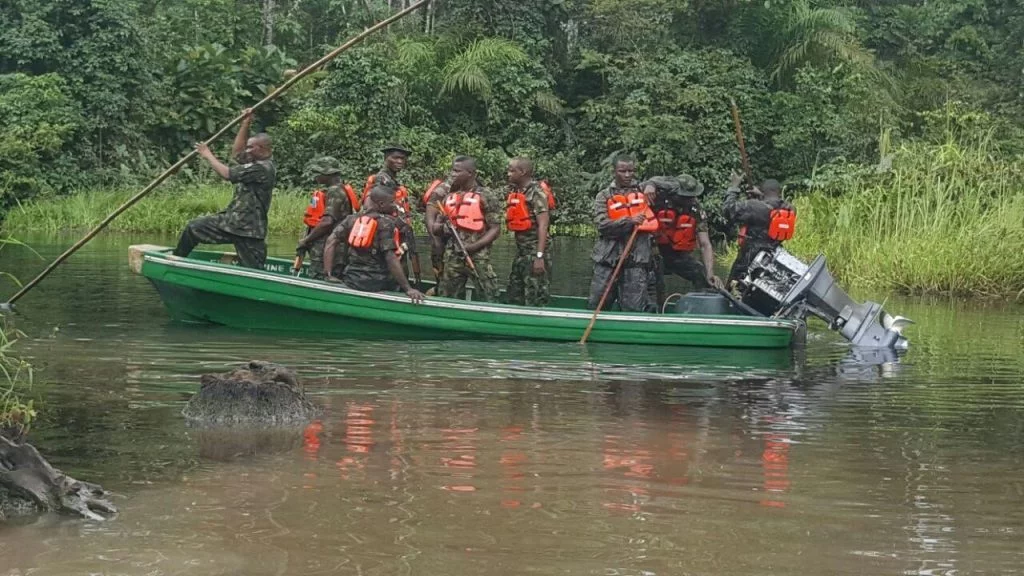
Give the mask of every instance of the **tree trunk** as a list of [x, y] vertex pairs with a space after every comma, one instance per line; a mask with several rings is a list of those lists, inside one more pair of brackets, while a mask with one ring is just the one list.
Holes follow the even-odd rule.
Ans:
[[273, 45], [274, 18], [275, 0], [262, 0], [263, 42], [265, 46]]

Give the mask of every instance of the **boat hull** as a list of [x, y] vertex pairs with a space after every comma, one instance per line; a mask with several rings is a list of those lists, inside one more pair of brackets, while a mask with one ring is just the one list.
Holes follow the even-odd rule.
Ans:
[[[492, 339], [578, 341], [590, 318], [590, 311], [570, 308], [535, 308], [440, 298], [432, 298], [422, 305], [413, 305], [404, 294], [359, 292], [339, 285], [287, 275], [287, 261], [269, 261], [267, 271], [251, 270], [223, 263], [228, 258], [175, 258], [159, 247], [133, 247], [132, 267], [154, 284], [173, 318], [184, 321], [213, 323], [249, 330], [295, 332], [325, 335], [413, 339]], [[659, 315], [602, 312], [589, 339], [594, 342], [633, 344], [751, 348], [783, 348], [789, 346], [797, 326], [796, 322], [736, 316], [707, 316]]]

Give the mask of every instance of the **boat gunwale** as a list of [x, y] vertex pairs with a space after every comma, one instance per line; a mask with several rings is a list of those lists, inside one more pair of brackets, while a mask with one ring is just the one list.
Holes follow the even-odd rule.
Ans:
[[[408, 304], [409, 300], [407, 296], [390, 293], [367, 292], [311, 279], [289, 276], [262, 270], [240, 268], [214, 262], [204, 262], [173, 256], [169, 254], [146, 251], [143, 260], [156, 264], [269, 281], [361, 298]], [[621, 323], [649, 323], [679, 325], [705, 325], [762, 328], [775, 328], [795, 331], [799, 325], [795, 321], [779, 319], [762, 319], [738, 316], [734, 317], [714, 316], [682, 316], [636, 315], [620, 312], [603, 312], [598, 315], [599, 320]], [[500, 303], [472, 303], [438, 297], [433, 297], [416, 306], [422, 306], [471, 312], [495, 313], [531, 317], [589, 320], [592, 315], [592, 311], [579, 311], [563, 308], [538, 308], [514, 306]]]

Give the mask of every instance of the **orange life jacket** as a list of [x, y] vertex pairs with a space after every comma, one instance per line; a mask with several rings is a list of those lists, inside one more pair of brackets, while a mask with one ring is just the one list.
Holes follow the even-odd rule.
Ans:
[[[317, 189], [312, 194], [310, 203], [306, 209], [303, 221], [307, 226], [312, 227], [317, 226], [326, 212], [327, 202], [327, 196], [326, 191], [322, 189]], [[358, 212], [361, 206], [359, 198], [353, 189], [350, 184], [344, 184], [342, 188], [346, 194], [352, 207], [353, 213]]]
[[478, 232], [484, 229], [485, 221], [482, 206], [482, 198], [480, 194], [474, 191], [460, 193], [450, 193], [446, 196], [444, 204], [445, 212], [448, 217], [457, 228], [473, 232]]
[[656, 235], [656, 242], [661, 245], [670, 245], [675, 252], [689, 252], [697, 247], [697, 219], [688, 213], [678, 214], [674, 210], [666, 209], [658, 212], [659, 229]]
[[367, 249], [372, 247], [377, 229], [378, 225], [376, 217], [368, 215], [358, 217], [348, 236], [348, 242], [351, 247], [359, 249]]
[[556, 207], [556, 199], [551, 188], [549, 184], [545, 179], [539, 182], [540, 186], [545, 193], [547, 198], [548, 204], [548, 210], [554, 210]]
[[796, 213], [793, 209], [779, 208], [771, 211], [770, 216], [770, 223], [768, 231], [768, 236], [772, 239], [781, 242], [791, 239], [794, 235], [796, 222]]
[[739, 228], [737, 242], [739, 246], [743, 246], [745, 244], [747, 236], [747, 227], [748, 226], [744, 225]]
[[434, 180], [429, 186], [424, 194], [422, 201], [424, 205], [428, 205], [430, 201], [431, 196], [436, 190], [443, 182], [442, 180]]
[[[405, 219], [408, 220], [411, 218], [411, 206], [409, 202], [409, 198], [408, 189], [404, 186], [399, 186], [395, 193], [395, 204], [404, 214]], [[376, 181], [376, 174], [368, 176], [362, 195], [362, 202], [365, 202]]]
[[522, 232], [527, 231], [533, 228], [533, 220], [531, 217], [526, 196], [522, 191], [513, 191], [506, 197], [506, 212], [507, 226], [510, 231], [517, 232]]
[[637, 190], [624, 195], [618, 193], [607, 201], [607, 213], [612, 220], [617, 220], [641, 214], [645, 216], [645, 220], [638, 229], [643, 232], [654, 232], [658, 230], [659, 223], [653, 212], [648, 205], [645, 195]]
[[309, 227], [315, 227], [320, 221], [325, 213], [327, 200], [326, 191], [322, 189], [317, 189], [312, 194], [309, 205], [306, 208], [303, 223]]

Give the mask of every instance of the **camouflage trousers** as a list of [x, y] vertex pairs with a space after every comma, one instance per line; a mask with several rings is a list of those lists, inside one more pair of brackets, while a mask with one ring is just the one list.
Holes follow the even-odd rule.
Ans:
[[465, 288], [468, 280], [472, 279], [474, 288], [474, 301], [495, 302], [498, 294], [497, 277], [490, 263], [489, 256], [489, 250], [484, 250], [472, 256], [477, 275], [469, 268], [462, 253], [450, 248], [445, 252], [444, 269], [441, 281], [439, 285], [439, 295], [444, 297], [455, 298], [465, 293]]
[[[622, 311], [643, 312], [655, 312], [655, 305], [648, 289], [653, 267], [646, 265], [623, 266], [611, 290], [602, 310], [610, 310], [617, 301]], [[588, 304], [588, 308], [592, 309], [596, 308], [614, 270], [614, 265], [600, 263], [595, 263]]]
[[653, 296], [660, 310], [666, 295], [665, 276], [672, 274], [690, 282], [695, 290], [706, 290], [709, 286], [703, 262], [691, 252], [682, 252], [666, 251], [656, 254], [653, 275], [649, 289], [653, 291]]
[[327, 238], [325, 237], [316, 241], [310, 246], [306, 256], [308, 264], [307, 274], [310, 278], [320, 280], [326, 279], [324, 260], [324, 254]]
[[545, 267], [545, 274], [538, 276], [533, 274], [533, 264], [535, 260], [537, 250], [535, 246], [527, 249], [518, 249], [512, 265], [507, 288], [507, 300], [509, 304], [542, 307], [548, 305], [550, 298], [549, 286], [550, 282], [550, 259], [546, 253], [544, 257]]
[[201, 244], [232, 244], [242, 266], [248, 268], [263, 269], [267, 255], [266, 243], [264, 239], [239, 236], [226, 231], [222, 226], [220, 217], [216, 215], [198, 217], [190, 221], [182, 232], [173, 254], [182, 257], [187, 257], [195, 247]]

